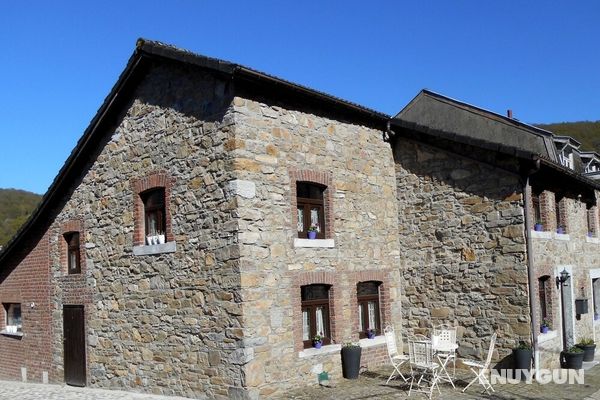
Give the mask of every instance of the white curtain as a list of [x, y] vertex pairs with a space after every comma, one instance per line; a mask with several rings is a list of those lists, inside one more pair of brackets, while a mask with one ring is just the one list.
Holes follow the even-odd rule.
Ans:
[[363, 320], [363, 307], [361, 303], [358, 308], [358, 315], [359, 327], [359, 331], [362, 332], [364, 331]]
[[318, 335], [325, 335], [324, 328], [323, 307], [317, 307], [316, 312], [316, 331]]
[[310, 216], [311, 220], [311, 225], [314, 225], [318, 227], [317, 231], [320, 232], [319, 220], [318, 209], [316, 208], [311, 208], [311, 212]]
[[308, 311], [304, 310], [303, 310], [302, 315], [303, 313], [303, 340], [309, 340], [310, 338], [309, 315]]
[[375, 302], [368, 302], [368, 319], [369, 329], [374, 329], [376, 328], [375, 317], [375, 312], [376, 308], [375, 306]]

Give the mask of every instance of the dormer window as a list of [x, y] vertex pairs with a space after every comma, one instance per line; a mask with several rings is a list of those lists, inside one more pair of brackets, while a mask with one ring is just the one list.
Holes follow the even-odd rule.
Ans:
[[564, 149], [559, 155], [559, 160], [560, 164], [570, 169], [574, 169], [574, 157], [573, 152], [569, 149]]

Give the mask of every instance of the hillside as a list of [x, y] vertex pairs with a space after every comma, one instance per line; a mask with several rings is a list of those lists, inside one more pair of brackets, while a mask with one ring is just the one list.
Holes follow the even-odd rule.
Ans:
[[22, 224], [26, 221], [28, 217], [40, 201], [42, 196], [30, 192], [13, 189], [0, 189], [0, 246], [4, 246], [17, 231]]
[[580, 150], [585, 151], [595, 151], [600, 153], [600, 121], [581, 121], [579, 122], [567, 122], [548, 124], [535, 124], [535, 126], [548, 130], [558, 135], [565, 135], [570, 136], [581, 142]]

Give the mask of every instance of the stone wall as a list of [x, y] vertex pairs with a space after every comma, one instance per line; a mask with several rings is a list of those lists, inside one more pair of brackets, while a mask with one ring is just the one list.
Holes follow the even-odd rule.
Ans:
[[528, 286], [524, 232], [523, 201], [518, 176], [502, 169], [441, 149], [399, 138], [395, 145], [399, 227], [403, 293], [402, 305], [403, 327], [409, 334], [429, 334], [431, 326], [446, 323], [458, 325], [459, 357], [485, 357], [492, 333], [497, 331], [498, 337], [494, 359], [498, 361], [506, 357], [518, 340], [530, 340], [530, 321], [528, 301]]
[[[589, 313], [576, 316], [574, 302], [568, 305], [566, 322], [572, 326], [573, 336], [568, 338], [569, 345], [576, 343], [583, 338], [600, 338], [598, 334], [600, 325], [594, 318], [592, 286], [592, 274], [600, 278], [600, 239], [596, 236], [588, 238], [588, 211], [585, 204], [575, 198], [565, 197], [560, 200], [561, 204], [561, 210], [567, 230], [567, 234], [558, 234], [548, 229], [541, 232], [532, 232], [533, 252], [533, 261], [536, 280], [544, 276], [550, 276], [550, 292], [548, 300], [551, 325], [551, 331], [547, 334], [541, 334], [538, 338], [540, 353], [540, 368], [555, 368], [559, 366], [559, 354], [562, 349], [562, 319], [560, 290], [555, 286], [555, 277], [565, 268], [571, 275], [569, 286], [564, 290], [572, 290], [573, 299], [582, 298], [588, 298]], [[555, 197], [553, 192], [545, 191], [546, 203], [542, 205], [542, 211], [555, 217], [554, 208]], [[556, 221], [549, 220], [547, 225], [553, 228], [557, 226]], [[535, 305], [535, 310], [539, 313], [539, 299]]]
[[[339, 343], [358, 340], [356, 285], [360, 281], [373, 279], [382, 281], [381, 298], [384, 322], [400, 327], [400, 303], [398, 259], [397, 210], [393, 161], [390, 146], [382, 141], [382, 131], [337, 121], [323, 111], [290, 109], [264, 100], [236, 97], [234, 103], [236, 134], [231, 146], [235, 159], [234, 165], [239, 187], [247, 188], [238, 195], [240, 223], [241, 273], [246, 364], [244, 368], [244, 379], [251, 396], [264, 395], [302, 384], [317, 384], [316, 372], [326, 370], [336, 379], [341, 379]], [[332, 197], [332, 232], [326, 232], [327, 237], [334, 241], [333, 247], [308, 248], [298, 245], [294, 219], [295, 180], [306, 179], [323, 179]], [[330, 283], [333, 293], [330, 302], [334, 344], [317, 351], [302, 349], [301, 330], [300, 285], [310, 283]], [[382, 362], [381, 352], [386, 346], [381, 341], [378, 346], [364, 350], [366, 362]]]
[[[240, 300], [239, 255], [237, 240], [236, 200], [228, 195], [228, 183], [233, 179], [227, 168], [229, 161], [226, 149], [233, 135], [230, 107], [232, 97], [230, 84], [194, 70], [170, 66], [156, 66], [149, 71], [114, 127], [105, 133], [105, 145], [90, 164], [58, 213], [50, 231], [52, 282], [56, 289], [53, 300], [53, 362], [56, 369], [52, 379], [59, 382], [63, 380], [62, 309], [63, 304], [84, 304], [86, 317], [88, 382], [90, 386], [196, 397], [228, 398], [230, 387], [240, 387], [242, 383], [240, 360], [242, 329]], [[169, 198], [171, 222], [170, 252], [141, 248], [141, 255], [134, 255], [135, 237], [135, 181], [158, 174], [169, 178]], [[79, 219], [82, 226], [82, 259], [86, 265], [80, 276], [65, 276], [61, 225]]]

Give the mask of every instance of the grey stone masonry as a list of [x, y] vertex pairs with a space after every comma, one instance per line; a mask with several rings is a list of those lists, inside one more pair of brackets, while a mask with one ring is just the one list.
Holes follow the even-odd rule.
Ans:
[[395, 147], [399, 216], [399, 229], [403, 291], [402, 311], [404, 327], [409, 334], [428, 334], [432, 325], [447, 323], [458, 326], [459, 357], [484, 357], [492, 332], [497, 332], [499, 337], [494, 358], [496, 362], [505, 358], [519, 339], [528, 340], [530, 333], [526, 260], [526, 248], [524, 235], [523, 203], [518, 176], [463, 156], [400, 138]]

